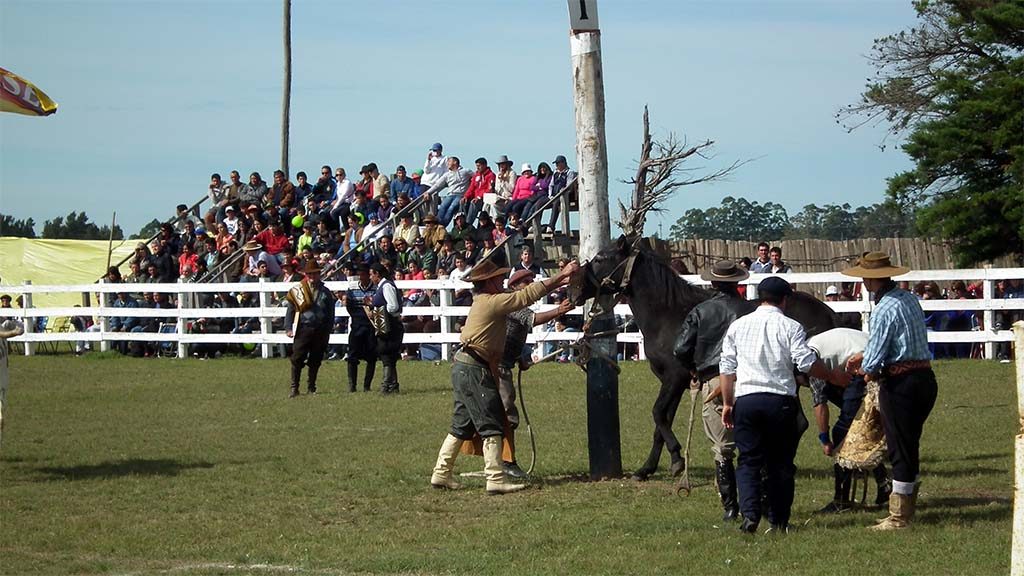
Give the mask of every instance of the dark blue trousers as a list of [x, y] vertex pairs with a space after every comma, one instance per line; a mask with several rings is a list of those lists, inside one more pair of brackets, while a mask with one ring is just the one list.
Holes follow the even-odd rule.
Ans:
[[832, 443], [837, 446], [844, 440], [861, 405], [866, 391], [866, 386], [863, 376], [854, 376], [846, 388], [842, 388], [831, 384], [826, 384], [825, 393], [828, 401], [839, 407], [840, 411], [831, 433]]
[[[794, 461], [800, 435], [797, 413], [801, 410], [796, 397], [767, 393], [757, 393], [742, 396], [736, 399], [734, 410], [734, 438], [739, 455], [736, 475], [742, 516], [753, 522], [760, 522], [762, 510], [762, 490], [767, 492], [769, 516], [774, 524], [787, 525], [789, 520], [791, 507], [794, 497], [796, 468]], [[766, 478], [762, 486], [761, 468], [766, 469]]]

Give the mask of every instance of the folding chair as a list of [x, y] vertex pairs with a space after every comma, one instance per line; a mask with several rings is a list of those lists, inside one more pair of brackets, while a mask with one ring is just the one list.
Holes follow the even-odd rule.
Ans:
[[[173, 341], [162, 342], [158, 342], [157, 353], [159, 357], [177, 357], [177, 343]], [[159, 326], [158, 332], [162, 334], [175, 334], [177, 331], [177, 327], [175, 323], [161, 323]]]
[[[45, 329], [45, 333], [56, 334], [66, 334], [71, 333], [73, 328], [70, 316], [63, 316], [61, 317], [55, 317], [52, 322], [48, 323]], [[48, 344], [51, 352], [56, 353], [60, 347], [61, 342], [55, 341], [43, 342], [43, 344]], [[69, 352], [74, 353], [74, 344], [70, 341], [64, 341], [63, 344], [67, 345]]]

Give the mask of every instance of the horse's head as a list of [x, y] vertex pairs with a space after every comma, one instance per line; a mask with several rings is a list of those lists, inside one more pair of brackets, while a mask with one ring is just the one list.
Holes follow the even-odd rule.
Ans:
[[591, 298], [601, 295], [617, 294], [625, 290], [629, 283], [629, 277], [634, 259], [639, 251], [637, 240], [621, 235], [616, 241], [601, 250], [590, 260], [581, 267], [582, 281], [572, 283], [579, 288], [569, 293], [573, 303], [578, 305]]

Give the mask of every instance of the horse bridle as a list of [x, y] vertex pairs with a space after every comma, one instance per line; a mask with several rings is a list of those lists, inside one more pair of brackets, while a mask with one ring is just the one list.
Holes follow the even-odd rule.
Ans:
[[[588, 269], [588, 274], [594, 277], [594, 282], [600, 291], [610, 289], [613, 294], [627, 289], [630, 283], [636, 260], [640, 253], [639, 244], [639, 238], [631, 243], [629, 255], [615, 266], [610, 272], [603, 277], [599, 279], [594, 274], [592, 269]], [[617, 282], [613, 279], [620, 269], [624, 270], [621, 277]], [[589, 260], [582, 265], [583, 269], [589, 264]]]

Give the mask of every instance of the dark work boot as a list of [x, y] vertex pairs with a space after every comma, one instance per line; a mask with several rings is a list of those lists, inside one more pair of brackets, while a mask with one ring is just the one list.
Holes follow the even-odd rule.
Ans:
[[833, 500], [820, 509], [818, 513], [826, 514], [831, 513], [839, 513], [850, 509], [850, 496], [852, 481], [852, 471], [843, 468], [835, 463], [833, 467], [834, 487], [834, 493]]
[[731, 521], [736, 520], [739, 516], [739, 510], [737, 498], [737, 491], [735, 475], [735, 469], [732, 460], [723, 462], [715, 461], [717, 483], [724, 512], [723, 515], [723, 521]]
[[358, 369], [358, 362], [347, 362], [347, 375], [349, 390], [352, 394], [357, 391]]
[[364, 392], [369, 392], [371, 389], [372, 382], [375, 374], [376, 362], [366, 362], [366, 371], [364, 377], [364, 387], [363, 385]]
[[398, 393], [398, 389], [397, 382], [395, 378], [395, 366], [390, 364], [383, 364], [383, 375], [381, 387], [381, 393], [387, 395]]
[[683, 458], [679, 451], [670, 453], [671, 460], [670, 469], [670, 473], [672, 477], [677, 477], [681, 475], [685, 468], [685, 458]]
[[752, 534], [756, 533], [759, 524], [759, 520], [752, 520], [743, 516], [739, 529], [742, 533]]
[[877, 487], [875, 505], [883, 509], [888, 506], [892, 490], [892, 484], [886, 468], [884, 464], [880, 464], [872, 471]]
[[308, 394], [313, 395], [317, 394], [317, 385], [316, 387], [318, 373], [319, 371], [319, 366], [308, 366], [308, 383], [307, 387], [308, 391]]
[[301, 368], [294, 365], [292, 365], [291, 372], [291, 390], [288, 398], [293, 398], [299, 395], [299, 383], [301, 376]]

